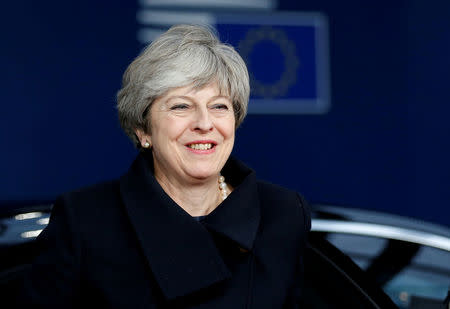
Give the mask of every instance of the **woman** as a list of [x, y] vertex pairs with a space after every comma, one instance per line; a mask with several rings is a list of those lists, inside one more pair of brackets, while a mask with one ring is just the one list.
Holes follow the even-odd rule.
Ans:
[[25, 280], [21, 296], [22, 305], [37, 305], [47, 308], [66, 308], [85, 304], [98, 308], [294, 308], [300, 299], [303, 253], [310, 224], [309, 213], [302, 198], [294, 192], [256, 180], [254, 172], [230, 156], [234, 143], [235, 131], [246, 114], [249, 92], [248, 73], [243, 60], [231, 46], [221, 43], [207, 27], [182, 25], [173, 27], [157, 39], [134, 60], [124, 74], [122, 89], [118, 93], [118, 111], [122, 128], [141, 151], [128, 172], [122, 178], [64, 195], [56, 200], [49, 225], [39, 238], [43, 249]]

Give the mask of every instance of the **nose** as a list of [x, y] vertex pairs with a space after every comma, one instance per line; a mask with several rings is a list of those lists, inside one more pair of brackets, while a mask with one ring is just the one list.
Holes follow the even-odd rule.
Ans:
[[193, 127], [194, 130], [204, 132], [208, 132], [212, 130], [213, 128], [213, 122], [211, 118], [211, 116], [207, 108], [198, 108], [196, 111], [194, 116]]

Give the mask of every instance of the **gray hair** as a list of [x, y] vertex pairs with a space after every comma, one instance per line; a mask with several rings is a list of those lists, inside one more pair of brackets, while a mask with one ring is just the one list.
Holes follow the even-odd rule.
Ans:
[[117, 95], [117, 107], [121, 126], [130, 139], [139, 147], [139, 142], [135, 133], [136, 128], [148, 133], [150, 129], [150, 119], [147, 115], [154, 100], [175, 88], [191, 85], [196, 89], [200, 89], [212, 82], [216, 82], [221, 93], [229, 96], [232, 102], [235, 116], [236, 128], [241, 124], [246, 114], [250, 89], [248, 71], [243, 60], [233, 47], [220, 41], [213, 30], [207, 26], [187, 25], [179, 25], [172, 27], [149, 45], [142, 52], [128, 67], [123, 75], [122, 86]]

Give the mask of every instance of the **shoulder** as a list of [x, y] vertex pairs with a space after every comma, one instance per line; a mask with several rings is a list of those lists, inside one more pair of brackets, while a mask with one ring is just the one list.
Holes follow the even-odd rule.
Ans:
[[281, 186], [260, 180], [258, 180], [257, 183], [258, 189], [262, 194], [267, 195], [280, 195], [287, 198], [292, 198], [298, 194], [295, 191], [285, 188]]
[[109, 198], [114, 194], [119, 192], [119, 180], [111, 180], [84, 187], [71, 191], [63, 193], [60, 198], [67, 200], [84, 200], [82, 201], [90, 200], [93, 195], [97, 198]]
[[310, 230], [311, 220], [310, 207], [304, 197], [297, 192], [280, 186], [263, 181], [257, 181], [258, 192], [263, 213], [264, 211], [273, 218], [280, 218], [287, 223], [291, 221], [295, 224], [303, 223], [302, 224], [306, 230]]
[[119, 180], [112, 180], [85, 187], [72, 191], [64, 193], [57, 198], [54, 205], [62, 204], [66, 205], [74, 211], [79, 212], [87, 211], [92, 212], [96, 210], [101, 211], [106, 205], [110, 206], [120, 201]]
[[297, 209], [301, 203], [301, 199], [300, 195], [296, 192], [292, 190], [273, 184], [263, 181], [257, 181], [258, 193], [263, 202], [268, 203], [275, 203], [279, 206], [283, 208], [288, 208], [285, 210], [294, 210], [291, 208]]
[[122, 222], [124, 217], [122, 204], [119, 189], [119, 184], [117, 180], [113, 180], [93, 185], [62, 194], [55, 200], [50, 219], [49, 226], [53, 226], [54, 233], [70, 235], [73, 240], [82, 243], [88, 243], [100, 237], [107, 231], [117, 229], [117, 222]]

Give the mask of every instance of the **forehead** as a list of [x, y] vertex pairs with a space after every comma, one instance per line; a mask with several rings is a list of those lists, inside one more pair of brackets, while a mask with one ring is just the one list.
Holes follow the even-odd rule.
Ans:
[[188, 98], [203, 97], [208, 98], [219, 97], [223, 97], [229, 99], [228, 93], [221, 90], [218, 85], [214, 82], [209, 84], [202, 87], [198, 87], [191, 85], [180, 87], [174, 88], [165, 93], [165, 94], [156, 100], [162, 101], [166, 101], [172, 98], [177, 97], [184, 97]]

